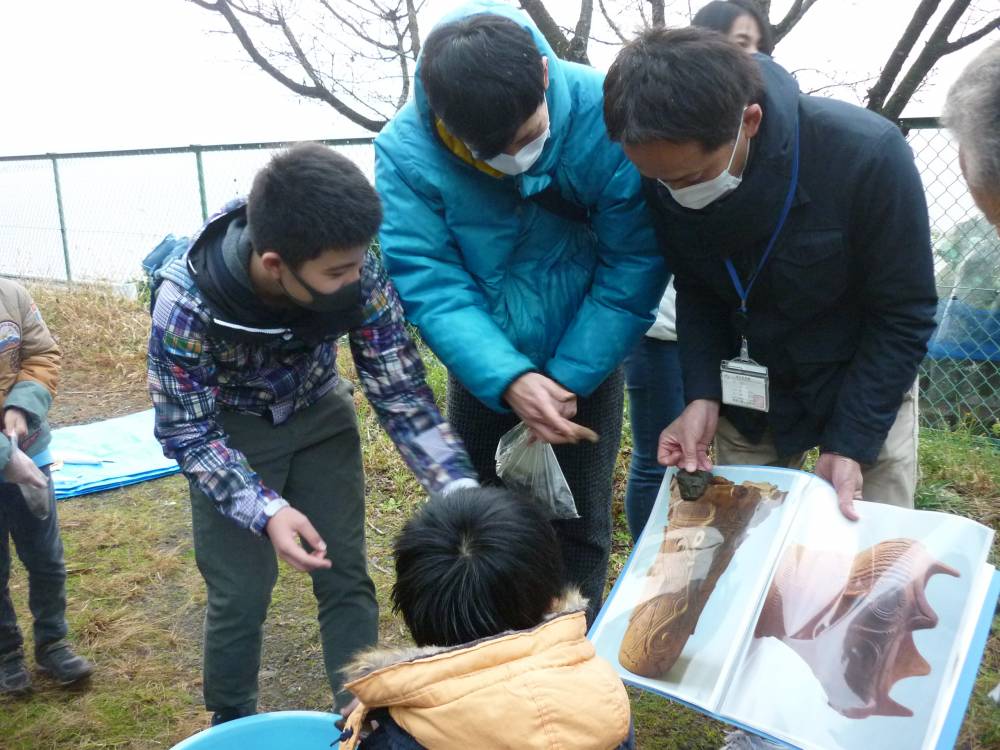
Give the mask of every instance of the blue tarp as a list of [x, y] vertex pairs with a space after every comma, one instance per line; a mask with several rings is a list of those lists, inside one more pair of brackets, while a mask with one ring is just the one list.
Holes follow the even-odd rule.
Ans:
[[971, 306], [956, 299], [942, 299], [939, 303], [937, 316], [938, 326], [928, 345], [928, 357], [940, 360], [947, 359], [1000, 362], [1000, 311], [984, 309]]
[[179, 472], [179, 467], [175, 461], [164, 457], [161, 447], [153, 433], [153, 409], [91, 424], [61, 428], [53, 431], [50, 449], [56, 462], [52, 476], [57, 499], [63, 499], [140, 482]]

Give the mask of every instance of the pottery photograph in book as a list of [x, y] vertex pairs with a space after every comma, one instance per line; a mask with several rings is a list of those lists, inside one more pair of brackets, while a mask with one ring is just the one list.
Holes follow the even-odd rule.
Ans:
[[[639, 603], [632, 612], [618, 654], [620, 664], [635, 675], [652, 678], [663, 677], [676, 662], [697, 625], [700, 616], [709, 598], [751, 525], [759, 523], [768, 510], [785, 496], [771, 485], [746, 482], [738, 485], [721, 477], [711, 477], [699, 498], [693, 500], [683, 499], [676, 481], [672, 487], [667, 526], [658, 552], [646, 574], [647, 584]], [[762, 505], [762, 500], [773, 501]]]
[[[786, 551], [777, 570], [754, 631], [755, 638], [775, 637], [787, 645], [807, 664], [826, 693], [830, 707], [849, 719], [862, 719], [873, 715], [910, 717], [914, 711], [892, 699], [889, 694], [896, 682], [905, 678], [930, 675], [932, 667], [917, 650], [912, 632], [936, 627], [939, 618], [926, 599], [925, 590], [928, 580], [937, 573], [960, 578], [959, 571], [934, 559], [918, 540], [902, 538], [883, 541], [853, 556], [827, 550], [812, 550], [797, 544]], [[832, 589], [831, 582], [843, 582]]]

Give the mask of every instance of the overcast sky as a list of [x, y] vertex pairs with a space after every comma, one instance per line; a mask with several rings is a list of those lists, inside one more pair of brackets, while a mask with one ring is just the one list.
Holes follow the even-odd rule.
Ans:
[[[291, 140], [361, 135], [365, 132], [337, 117], [328, 105], [296, 97], [249, 62], [235, 38], [222, 32], [223, 20], [183, 0], [0, 0], [4, 20], [0, 32], [0, 155], [201, 144]], [[816, 69], [839, 80], [856, 80], [876, 74], [912, 13], [917, 0], [821, 0], [776, 51], [776, 59], [790, 69]], [[948, 86], [987, 40], [949, 57], [907, 111], [908, 115], [938, 115]], [[438, 16], [456, 3], [430, 0], [421, 21], [424, 34]], [[591, 57], [597, 67], [607, 68], [615, 50], [592, 43]], [[554, 0], [548, 4], [572, 17], [578, 2]], [[805, 87], [825, 82], [824, 77], [804, 70], [799, 76]], [[979, 0], [980, 8], [996, 7], [1000, 0]], [[781, 11], [791, 0], [774, 0], [775, 11]], [[610, 32], [598, 26], [594, 33], [611, 39]], [[687, 2], [673, 2], [674, 7], [687, 11]], [[852, 100], [849, 90], [838, 94]], [[694, 0], [694, 9], [705, 3]]]

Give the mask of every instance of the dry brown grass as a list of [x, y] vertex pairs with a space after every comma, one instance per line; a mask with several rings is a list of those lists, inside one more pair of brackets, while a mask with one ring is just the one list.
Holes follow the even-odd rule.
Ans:
[[63, 365], [59, 396], [54, 403], [51, 419], [54, 425], [76, 424], [126, 414], [150, 406], [146, 391], [145, 356], [150, 321], [147, 309], [138, 301], [128, 299], [102, 285], [31, 284], [29, 290], [62, 349]]

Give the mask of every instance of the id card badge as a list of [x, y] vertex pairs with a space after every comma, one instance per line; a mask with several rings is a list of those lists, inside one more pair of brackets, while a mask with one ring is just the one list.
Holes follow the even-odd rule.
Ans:
[[722, 392], [722, 400], [724, 404], [765, 412], [769, 411], [769, 383], [768, 368], [755, 362], [749, 358], [747, 342], [743, 339], [739, 357], [732, 360], [723, 360], [720, 369]]

